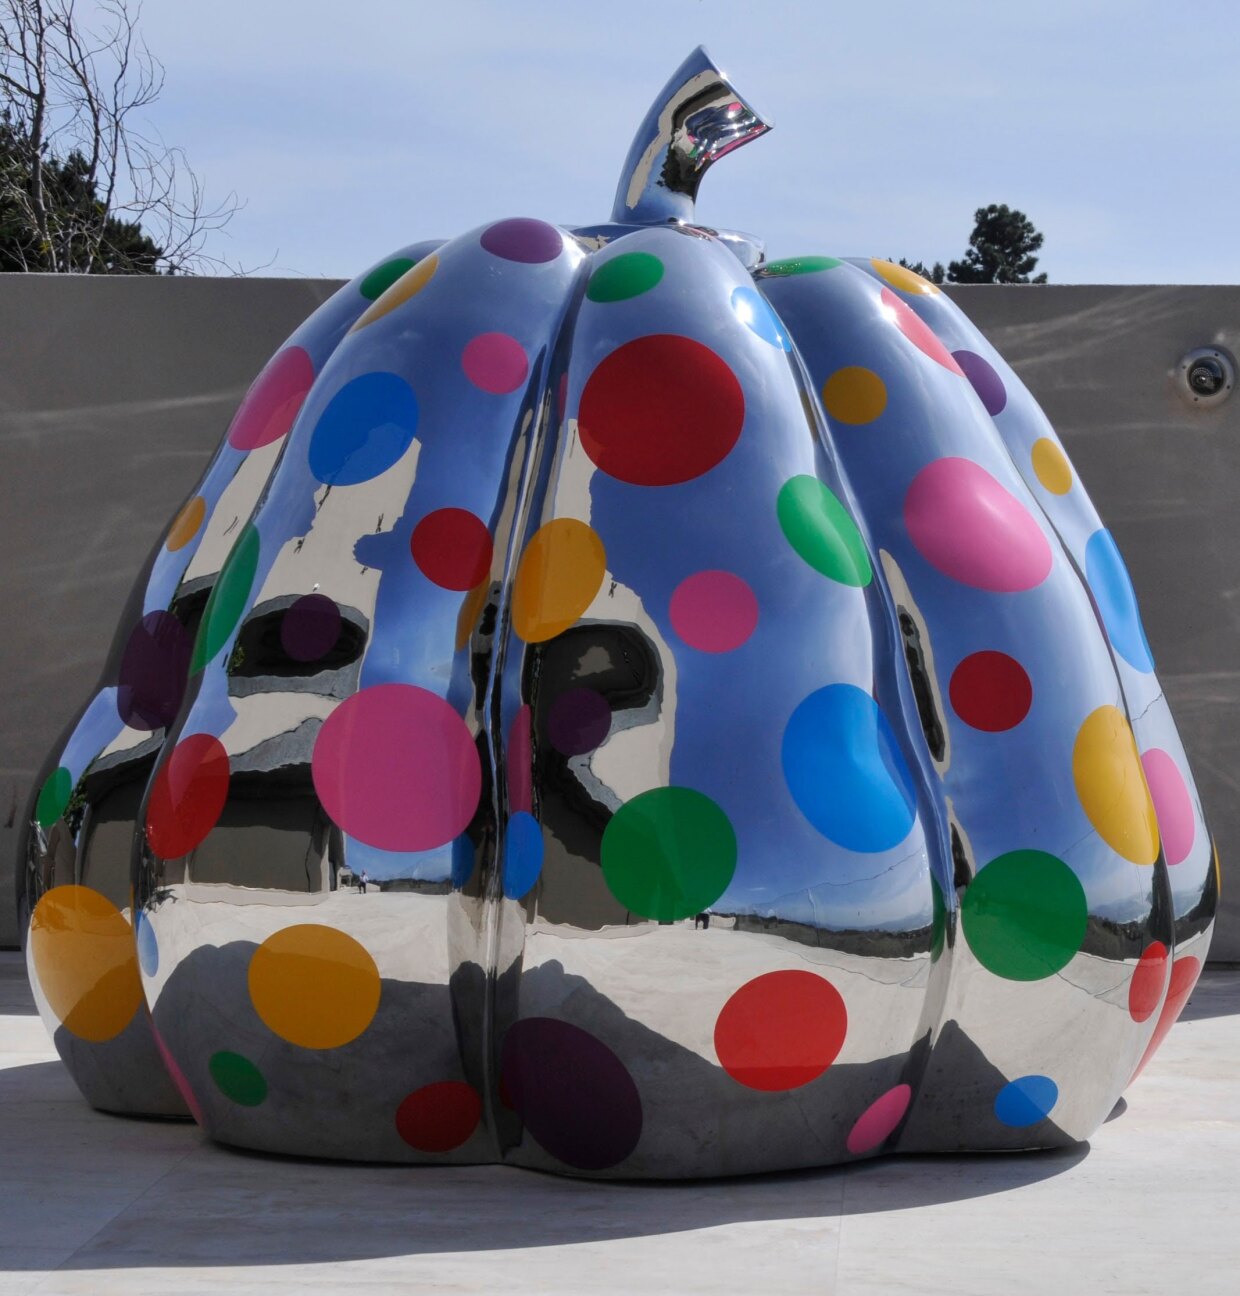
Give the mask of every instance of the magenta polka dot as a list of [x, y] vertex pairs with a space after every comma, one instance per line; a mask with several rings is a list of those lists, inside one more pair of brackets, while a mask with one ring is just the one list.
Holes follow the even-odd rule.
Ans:
[[249, 451], [277, 441], [289, 431], [314, 381], [314, 369], [309, 354], [300, 347], [291, 346], [278, 353], [262, 371], [251, 387], [232, 421], [227, 436], [228, 443], [236, 449]]
[[515, 218], [497, 222], [486, 229], [480, 239], [483, 249], [502, 259], [529, 264], [543, 263], [555, 260], [563, 251], [563, 242], [559, 230], [545, 222], [528, 218]]
[[1181, 863], [1190, 853], [1195, 837], [1195, 818], [1191, 797], [1186, 782], [1173, 758], [1165, 750], [1154, 748], [1143, 753], [1141, 759], [1154, 807], [1167, 864], [1172, 865]]
[[508, 802], [510, 811], [532, 813], [532, 712], [529, 705], [521, 705], [510, 727], [506, 757]]
[[944, 574], [967, 585], [992, 592], [1015, 592], [1035, 588], [1051, 571], [1052, 552], [1047, 539], [1029, 511], [982, 466], [968, 459], [949, 457], [932, 462], [917, 474], [905, 498], [904, 521], [914, 544], [923, 557]]
[[312, 779], [325, 811], [342, 830], [367, 844], [385, 850], [409, 851], [430, 849], [450, 842], [462, 832], [475, 814], [481, 790], [481, 771], [477, 748], [463, 720], [443, 699], [420, 687], [387, 683], [363, 689], [346, 700], [324, 721], [312, 753]]
[[912, 1092], [908, 1084], [900, 1084], [887, 1091], [866, 1109], [852, 1127], [846, 1142], [848, 1151], [856, 1155], [871, 1151], [880, 1146], [891, 1134], [903, 1119], [911, 1100]]
[[495, 394], [509, 393], [522, 385], [528, 375], [528, 361], [525, 351], [517, 340], [504, 333], [492, 332], [476, 336], [466, 346], [462, 354], [462, 366], [466, 375], [473, 384], [483, 390]]
[[726, 571], [708, 570], [693, 574], [678, 585], [672, 596], [670, 607], [670, 618], [676, 634], [688, 645], [703, 652], [720, 653], [736, 649], [749, 639], [757, 624], [759, 612], [757, 599], [749, 585], [739, 576]]

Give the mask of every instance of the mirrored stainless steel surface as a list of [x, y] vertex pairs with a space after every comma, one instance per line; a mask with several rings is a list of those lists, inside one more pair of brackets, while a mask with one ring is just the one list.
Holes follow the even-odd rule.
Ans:
[[291, 338], [257, 382], [199, 490], [140, 579], [97, 693], [50, 759], [28, 832], [29, 963], [42, 1011], [87, 1098], [109, 1109], [170, 1111], [178, 1098], [215, 1139], [315, 1156], [443, 1163], [500, 1160], [573, 1174], [627, 1177], [718, 1175], [840, 1162], [883, 1151], [1047, 1147], [1087, 1138], [1176, 1019], [1208, 948], [1219, 879], [1211, 843], [1119, 554], [1032, 397], [966, 318], [931, 285], [889, 262], [758, 261], [757, 242], [691, 224], [696, 183], [709, 161], [766, 129], [699, 50], [677, 73], [635, 140], [612, 224], [571, 231], [522, 216], [399, 254], [350, 284]]

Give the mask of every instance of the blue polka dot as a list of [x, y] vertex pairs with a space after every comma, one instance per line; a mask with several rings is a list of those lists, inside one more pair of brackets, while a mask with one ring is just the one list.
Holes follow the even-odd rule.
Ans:
[[1086, 575], [1109, 639], [1116, 652], [1130, 665], [1141, 672], [1153, 672], [1154, 664], [1141, 620], [1132, 583], [1122, 557], [1110, 532], [1100, 529], [1091, 536], [1086, 547]]
[[369, 480], [388, 470], [402, 457], [414, 438], [420, 418], [416, 395], [404, 380], [389, 372], [374, 372], [353, 379], [337, 392], [320, 416], [312, 434], [309, 449], [309, 465], [316, 479], [330, 485], [351, 485]]
[[1004, 1124], [1014, 1128], [1023, 1128], [1037, 1123], [1047, 1117], [1055, 1105], [1059, 1096], [1058, 1085], [1048, 1076], [1033, 1074], [1017, 1078], [1004, 1086], [995, 1099], [994, 1110], [997, 1119]]
[[158, 972], [159, 960], [158, 942], [150, 922], [140, 910], [136, 915], [136, 942], [139, 961], [142, 971], [148, 976], [152, 977]]
[[503, 872], [503, 889], [505, 896], [511, 899], [520, 899], [528, 893], [538, 880], [543, 862], [544, 844], [540, 826], [533, 816], [523, 811], [513, 812], [509, 818], [505, 838]]
[[731, 306], [740, 321], [769, 344], [785, 351], [791, 350], [790, 339], [778, 317], [763, 296], [755, 288], [741, 286], [735, 289], [731, 296]]
[[797, 706], [784, 732], [782, 751], [783, 773], [792, 796], [802, 813], [827, 839], [854, 851], [879, 852], [898, 845], [908, 834], [914, 824], [916, 799], [913, 781], [889, 723], [871, 696], [855, 686], [837, 683], [812, 693]]

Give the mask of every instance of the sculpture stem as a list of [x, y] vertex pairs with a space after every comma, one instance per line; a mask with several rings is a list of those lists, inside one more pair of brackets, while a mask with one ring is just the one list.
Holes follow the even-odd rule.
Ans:
[[612, 215], [613, 222], [627, 224], [660, 224], [668, 221], [693, 222], [696, 193], [705, 172], [716, 160], [772, 128], [738, 93], [701, 45], [682, 64], [653, 103], [633, 141], [620, 179]]

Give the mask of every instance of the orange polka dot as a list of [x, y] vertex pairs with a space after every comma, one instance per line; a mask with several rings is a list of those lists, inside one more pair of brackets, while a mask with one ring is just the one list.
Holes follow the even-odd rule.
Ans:
[[126, 917], [98, 891], [79, 885], [61, 885], [46, 892], [33, 910], [30, 933], [30, 953], [39, 985], [53, 1012], [71, 1034], [92, 1042], [105, 1042], [120, 1034], [131, 1021], [143, 999], [133, 931]]
[[942, 292], [939, 287], [907, 267], [879, 259], [871, 259], [871, 264], [877, 273], [890, 285], [900, 291], [925, 295], [934, 295]]
[[606, 572], [606, 558], [603, 543], [595, 531], [585, 522], [563, 517], [545, 524], [532, 537], [520, 561], [513, 591], [513, 623], [518, 635], [528, 643], [544, 642], [572, 626], [582, 615], [598, 593]]
[[491, 588], [491, 580], [489, 575], [468, 593], [462, 603], [458, 614], [455, 647], [458, 652], [468, 644], [480, 617], [486, 605]]
[[166, 548], [173, 553], [187, 545], [198, 532], [206, 513], [206, 500], [201, 496], [195, 496], [183, 507], [174, 520], [166, 538]]
[[1032, 465], [1039, 481], [1046, 490], [1057, 495], [1063, 495], [1069, 492], [1073, 483], [1073, 475], [1068, 460], [1062, 449], [1050, 438], [1044, 437], [1036, 440], [1031, 453]]
[[336, 929], [320, 924], [299, 924], [280, 930], [265, 940], [252, 955], [248, 973], [249, 993], [256, 1011], [270, 1030], [290, 1043], [309, 1049], [329, 1049], [347, 1044], [366, 1030], [377, 1011], [381, 989], [380, 975], [372, 957], [360, 943]]
[[377, 298], [356, 321], [350, 331], [357, 331], [381, 318], [409, 300], [423, 289], [430, 281], [438, 268], [439, 260], [435, 254], [431, 254], [409, 269]]
[[879, 375], [870, 369], [858, 366], [849, 366], [836, 371], [824, 383], [822, 393], [824, 407], [831, 418], [840, 422], [854, 425], [868, 423], [878, 418], [883, 412], [887, 403], [886, 387]]

